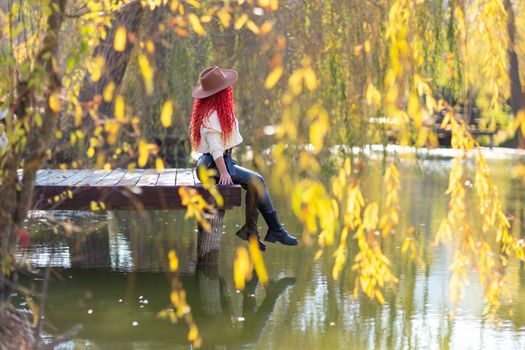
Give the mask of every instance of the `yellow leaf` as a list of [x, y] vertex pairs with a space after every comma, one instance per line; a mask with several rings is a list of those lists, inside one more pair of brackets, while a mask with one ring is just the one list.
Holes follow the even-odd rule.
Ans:
[[237, 256], [234, 261], [233, 267], [234, 281], [235, 287], [239, 290], [243, 290], [245, 286], [246, 279], [251, 273], [251, 266], [249, 258], [248, 251], [243, 247], [237, 247]]
[[153, 91], [153, 81], [154, 73], [153, 68], [150, 63], [149, 60], [146, 55], [140, 53], [139, 58], [139, 65], [144, 81], [147, 95], [152, 95]]
[[126, 47], [126, 29], [122, 26], [117, 29], [117, 30], [115, 34], [114, 45], [114, 50], [120, 52], [124, 51]]
[[243, 14], [235, 21], [234, 28], [235, 30], [239, 30], [245, 25], [248, 20], [248, 16], [247, 14]]
[[247, 28], [251, 31], [256, 34], [258, 34], [260, 33], [260, 29], [259, 28], [253, 21], [249, 20], [246, 24]]
[[312, 91], [316, 89], [318, 84], [317, 85], [317, 80], [316, 75], [313, 69], [311, 68], [305, 68], [304, 72], [304, 76], [305, 86], [306, 86], [308, 90]]
[[198, 2], [200, 1], [192, 0], [185, 0], [186, 2], [196, 8], [200, 8], [201, 6], [202, 5]]
[[148, 160], [149, 156], [149, 150], [147, 146], [147, 144], [144, 140], [140, 140], [139, 143], [139, 147], [138, 151], [139, 155], [138, 162], [139, 167], [144, 167], [146, 164]]
[[229, 27], [231, 24], [231, 15], [225, 10], [221, 8], [217, 13], [217, 15], [221, 23], [225, 28], [229, 28]]
[[179, 4], [179, 1], [177, 0], [172, 0], [170, 4], [170, 9], [172, 12], [176, 12], [178, 8]]
[[324, 138], [330, 126], [328, 118], [326, 111], [322, 111], [317, 118], [311, 125], [309, 133], [310, 142], [315, 149], [315, 153], [319, 153], [323, 147], [324, 142]]
[[149, 54], [154, 54], [155, 52], [155, 45], [152, 40], [148, 40], [146, 44], [146, 48]]
[[92, 82], [96, 82], [101, 78], [102, 74], [105, 64], [105, 60], [103, 56], [97, 56], [92, 60], [88, 66], [88, 69], [91, 75]]
[[163, 172], [165, 168], [163, 160], [160, 158], [156, 158], [155, 164], [157, 172], [160, 173], [162, 173]]
[[361, 53], [363, 46], [364, 45], [356, 45], [354, 48], [354, 56], [359, 56]]
[[87, 152], [87, 156], [90, 158], [92, 158], [93, 157], [95, 153], [95, 149], [92, 147], [90, 147]]
[[105, 86], [103, 93], [103, 97], [105, 102], [109, 102], [112, 100], [114, 91], [115, 91], [115, 83], [112, 81]]
[[444, 117], [440, 126], [441, 128], [445, 128], [451, 120], [451, 113], [449, 112], [447, 112]]
[[99, 209], [99, 207], [96, 201], [91, 201], [90, 203], [90, 207], [92, 211], [98, 211]]
[[525, 110], [523, 109], [517, 113], [516, 119], [520, 125], [521, 127], [521, 134], [524, 135], [525, 135]]
[[376, 289], [375, 292], [375, 296], [378, 301], [382, 304], [386, 303], [385, 302], [384, 298], [380, 290]]
[[115, 103], [115, 109], [114, 111], [115, 115], [115, 119], [120, 122], [126, 121], [125, 120], [125, 107], [124, 98], [120, 95], [119, 94], [116, 98]]
[[255, 235], [251, 235], [249, 241], [249, 251], [258, 277], [263, 286], [267, 286], [268, 282], [268, 276], [261, 251], [259, 247], [258, 239]]
[[407, 238], [406, 237], [403, 243], [402, 248], [401, 250], [403, 254], [406, 253], [408, 249], [410, 244], [410, 240]]
[[381, 102], [381, 95], [374, 85], [371, 83], [369, 83], [365, 94], [365, 98], [368, 105], [374, 105], [379, 106]]
[[175, 251], [174, 250], [170, 250], [169, 254], [168, 252], [169, 267], [171, 272], [174, 272], [178, 270], [179, 262], [178, 258]]
[[268, 76], [265, 81], [264, 86], [268, 90], [273, 88], [277, 83], [281, 77], [283, 73], [284, 69], [282, 66], [277, 66], [272, 70]]
[[413, 118], [415, 126], [418, 128], [421, 126], [422, 122], [422, 114], [421, 114], [419, 98], [416, 91], [414, 91], [410, 96], [408, 101], [407, 112], [408, 110], [408, 115]]
[[302, 91], [303, 86], [302, 85], [304, 74], [304, 70], [302, 69], [296, 69], [289, 78], [288, 82], [289, 86], [292, 91], [294, 95], [299, 95]]
[[56, 94], [51, 94], [49, 97], [49, 106], [52, 111], [58, 113], [60, 110], [60, 100]]
[[346, 157], [344, 163], [344, 170], [347, 176], [351, 175], [351, 162], [350, 158]]
[[33, 319], [32, 323], [35, 328], [38, 324], [40, 318], [39, 316], [40, 314], [39, 309], [39, 305], [33, 301], [30, 297], [26, 297], [25, 299], [27, 304], [31, 310], [33, 314]]
[[370, 42], [367, 39], [364, 44], [364, 49], [366, 53], [369, 53], [371, 50]]
[[265, 21], [260, 28], [260, 35], [265, 35], [271, 31], [273, 27], [273, 23], [269, 21]]
[[74, 123], [75, 127], [79, 127], [82, 120], [83, 111], [80, 105], [75, 105]]
[[423, 147], [426, 143], [428, 136], [428, 129], [424, 127], [423, 127], [419, 129], [419, 131], [418, 136], [416, 142], [417, 147]]
[[172, 124], [173, 104], [171, 100], [167, 100], [163, 105], [161, 112], [161, 124], [166, 128], [170, 127]]
[[160, 311], [159, 311], [157, 315], [158, 318], [162, 319], [166, 319], [168, 317], [168, 313], [165, 309]]
[[200, 20], [196, 14], [191, 13], [189, 14], [188, 15], [188, 19], [192, 28], [195, 32], [196, 34], [201, 35], [201, 36], [206, 34], [206, 32], [202, 25]]
[[194, 324], [193, 323], [190, 327], [190, 329], [188, 335], [188, 341], [192, 342], [197, 339], [198, 333], [198, 329], [196, 325]]

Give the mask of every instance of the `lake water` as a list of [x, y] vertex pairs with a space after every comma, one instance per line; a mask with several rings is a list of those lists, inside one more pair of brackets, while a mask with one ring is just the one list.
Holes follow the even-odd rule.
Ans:
[[[74, 339], [63, 344], [59, 349], [188, 349], [187, 327], [182, 320], [175, 324], [157, 318], [157, 313], [169, 305], [170, 277], [163, 269], [168, 251], [175, 248], [180, 261], [180, 277], [206, 349], [525, 349], [525, 274], [522, 265], [511, 259], [506, 273], [513, 299], [500, 309], [498, 326], [482, 317], [483, 294], [476, 271], [471, 271], [465, 299], [457, 308], [454, 319], [449, 316], [454, 307], [449, 300], [448, 285], [453, 246], [429, 247], [439, 223], [445, 215], [448, 201], [445, 195], [451, 163], [450, 153], [439, 154], [416, 161], [402, 159], [399, 164], [402, 181], [401, 203], [402, 211], [401, 228], [414, 226], [419, 241], [425, 245], [422, 265], [417, 265], [401, 253], [402, 236], [395, 236], [384, 245], [385, 252], [393, 261], [392, 271], [399, 277], [399, 283], [387, 289], [383, 307], [362, 297], [353, 300], [354, 277], [348, 262], [342, 278], [334, 282], [330, 276], [333, 260], [329, 249], [318, 261], [313, 261], [317, 246], [288, 247], [268, 244], [265, 259], [271, 283], [265, 289], [254, 279], [243, 292], [236, 291], [233, 281], [232, 267], [236, 246], [244, 244], [234, 234], [243, 220], [243, 209], [239, 208], [226, 212], [220, 264], [217, 269], [203, 269], [195, 265], [197, 236], [195, 223], [184, 220], [182, 212], [150, 212], [146, 215], [132, 212], [113, 212], [102, 214], [60, 212], [54, 213], [61, 218], [71, 217], [74, 223], [83, 227], [93, 227], [93, 234], [77, 234], [70, 239], [58, 239], [39, 219], [45, 212], [33, 212], [30, 225], [34, 246], [24, 252], [24, 256], [36, 266], [53, 266], [56, 273], [49, 286], [46, 314], [46, 328], [56, 335], [79, 323], [85, 328]], [[516, 232], [522, 230], [525, 204], [524, 183], [510, 176], [511, 170], [522, 158], [495, 151], [488, 154], [491, 177], [497, 185], [506, 208], [512, 214]], [[382, 161], [371, 161], [362, 185], [367, 196], [376, 200], [380, 197]], [[288, 199], [279, 197], [277, 189], [271, 189], [276, 206], [289, 232], [300, 235], [303, 229], [291, 212]], [[40, 287], [41, 279], [25, 277], [24, 284]], [[354, 241], [349, 246], [349, 258], [353, 259], [356, 249]], [[260, 218], [262, 232], [267, 229]], [[19, 308], [28, 309], [23, 301]]]

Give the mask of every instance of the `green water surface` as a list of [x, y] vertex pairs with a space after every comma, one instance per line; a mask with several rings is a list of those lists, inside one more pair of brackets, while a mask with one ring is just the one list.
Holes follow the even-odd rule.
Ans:
[[[70, 212], [53, 213], [63, 219], [69, 217], [79, 226], [100, 225], [93, 233], [54, 241], [55, 235], [38, 219], [47, 213], [34, 212], [30, 221], [33, 246], [24, 251], [23, 257], [38, 267], [53, 266], [55, 273], [49, 286], [46, 313], [46, 327], [50, 334], [58, 334], [79, 323], [84, 328], [74, 339], [61, 345], [59, 349], [191, 349], [187, 339], [188, 328], [182, 320], [176, 324], [157, 318], [157, 313], [169, 305], [171, 277], [164, 268], [168, 250], [175, 249], [180, 259], [180, 279], [186, 292], [192, 315], [199, 328], [206, 349], [525, 349], [525, 275], [522, 265], [511, 259], [506, 273], [512, 296], [500, 310], [498, 326], [483, 318], [483, 293], [476, 271], [472, 269], [464, 301], [457, 307], [455, 317], [448, 317], [453, 307], [449, 300], [448, 284], [454, 245], [432, 248], [431, 243], [440, 221], [445, 216], [448, 200], [445, 194], [451, 162], [450, 157], [435, 157], [417, 161], [401, 161], [399, 165], [402, 181], [401, 204], [402, 216], [399, 232], [412, 225], [418, 240], [424, 247], [422, 257], [424, 264], [416, 264], [401, 253], [402, 232], [385, 242], [383, 248], [393, 262], [392, 270], [399, 278], [399, 283], [387, 289], [383, 307], [362, 297], [352, 298], [355, 276], [349, 267], [356, 252], [355, 243], [349, 244], [349, 260], [339, 282], [331, 279], [333, 259], [329, 248], [317, 262], [313, 258], [318, 248], [313, 236], [311, 246], [302, 241], [297, 248], [268, 243], [265, 260], [271, 282], [265, 289], [254, 279], [242, 293], [234, 288], [232, 268], [236, 247], [245, 244], [233, 234], [243, 222], [243, 208], [226, 212], [220, 264], [217, 268], [202, 268], [196, 265], [196, 224], [184, 220], [182, 212], [161, 211], [144, 214], [129, 212], [112, 212], [101, 214]], [[520, 162], [520, 158], [503, 156], [490, 158], [491, 177], [495, 182], [518, 235], [523, 226], [525, 195], [523, 182], [510, 176], [511, 168]], [[371, 162], [362, 181], [364, 191], [371, 200], [381, 200], [384, 194], [381, 189], [382, 161]], [[290, 199], [279, 196], [279, 190], [271, 188], [274, 202], [289, 232], [300, 236], [304, 230], [291, 211]], [[24, 283], [38, 289], [42, 284], [39, 277], [23, 278]], [[471, 201], [468, 211], [476, 211], [475, 202]], [[261, 232], [267, 228], [261, 218]], [[27, 309], [27, 305], [21, 301], [20, 308]], [[475, 215], [472, 222], [479, 223]]]

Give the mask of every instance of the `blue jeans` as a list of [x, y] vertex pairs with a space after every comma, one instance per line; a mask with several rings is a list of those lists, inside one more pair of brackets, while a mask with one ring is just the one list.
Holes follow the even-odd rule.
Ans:
[[[246, 206], [249, 207], [255, 205], [261, 214], [268, 214], [274, 212], [275, 210], [268, 191], [264, 178], [258, 173], [249, 169], [236, 165], [232, 159], [226, 159], [230, 155], [225, 155], [225, 163], [226, 162], [231, 162], [228, 167], [233, 167], [233, 171], [230, 171], [230, 175], [234, 184], [238, 184], [247, 191], [246, 196]], [[197, 169], [201, 166], [217, 169], [212, 157], [208, 154], [203, 154], [198, 160], [196, 165]], [[219, 177], [215, 177], [216, 182], [218, 182]]]

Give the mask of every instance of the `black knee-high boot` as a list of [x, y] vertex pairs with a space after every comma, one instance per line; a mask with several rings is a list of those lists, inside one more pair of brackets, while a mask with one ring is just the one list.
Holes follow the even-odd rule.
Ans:
[[261, 251], [265, 251], [266, 247], [264, 243], [260, 239], [257, 224], [259, 213], [257, 208], [255, 199], [253, 193], [247, 192], [245, 199], [245, 224], [241, 228], [236, 234], [240, 238], [247, 241], [252, 234], [257, 237], [259, 243], [259, 247]]
[[263, 217], [267, 224], [269, 228], [264, 240], [272, 243], [279, 242], [285, 245], [289, 245], [293, 246], [298, 244], [298, 240], [294, 237], [288, 234], [288, 233], [280, 223], [277, 215], [276, 211], [269, 213], [263, 213]]

